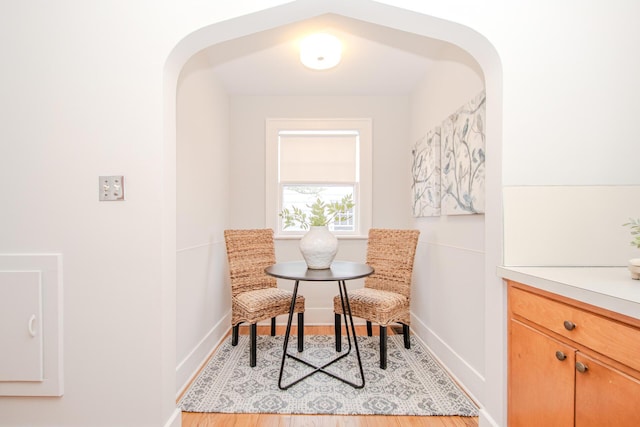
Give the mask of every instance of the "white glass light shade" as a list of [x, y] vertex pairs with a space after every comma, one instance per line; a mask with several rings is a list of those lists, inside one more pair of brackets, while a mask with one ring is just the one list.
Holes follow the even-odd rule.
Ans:
[[342, 49], [342, 45], [338, 38], [329, 34], [320, 33], [311, 35], [302, 40], [300, 44], [300, 60], [306, 67], [317, 70], [325, 70], [334, 67], [340, 62]]

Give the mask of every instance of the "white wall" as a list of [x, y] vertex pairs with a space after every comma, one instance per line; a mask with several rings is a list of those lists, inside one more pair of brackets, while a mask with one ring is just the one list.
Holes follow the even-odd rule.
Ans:
[[640, 217], [640, 186], [510, 186], [504, 188], [504, 227], [512, 231], [505, 237], [505, 255], [504, 264], [512, 266], [627, 266], [629, 259], [636, 258], [640, 253], [637, 248], [631, 245], [632, 236], [629, 228], [622, 226], [632, 218]]
[[[637, 135], [632, 126], [626, 126], [637, 120], [638, 99], [640, 84], [626, 78], [640, 70], [640, 56], [629, 54], [636, 49], [637, 31], [636, 18], [640, 10], [638, 1], [615, 0], [604, 5], [596, 1], [582, 2], [576, 0], [557, 2], [546, 0], [534, 5], [513, 4], [495, 15], [495, 19], [504, 21], [502, 25], [488, 21], [475, 28], [492, 40], [500, 54], [505, 73], [504, 86], [504, 140], [504, 185], [605, 185], [637, 184], [640, 178], [636, 161], [640, 153], [640, 144], [636, 143]], [[512, 12], [517, 16], [516, 20], [511, 19]]]
[[[412, 328], [451, 371], [478, 400], [484, 401], [484, 353], [477, 350], [485, 346], [484, 321], [484, 304], [478, 304], [484, 297], [485, 215], [444, 216], [415, 218], [413, 224], [421, 233], [415, 264], [414, 286], [412, 297]], [[436, 126], [441, 126], [443, 121], [484, 89], [483, 75], [478, 65], [467, 53], [452, 45], [445, 45], [440, 58], [411, 96], [411, 144]]]
[[181, 389], [210, 352], [229, 329], [230, 323], [230, 289], [227, 278], [226, 252], [222, 231], [228, 221], [229, 177], [229, 102], [228, 95], [218, 82], [205, 55], [199, 54], [189, 60], [183, 69], [178, 82], [177, 103], [177, 131], [176, 170], [177, 181], [176, 232], [177, 236], [176, 323], [177, 390]]
[[[640, 72], [640, 56], [632, 54], [639, 36], [634, 17], [640, 13], [640, 2], [618, 0], [602, 5], [594, 1], [587, 2], [567, 1], [559, 5], [548, 1], [526, 8], [529, 18], [509, 28], [510, 37], [506, 37], [505, 28], [477, 28], [493, 40], [501, 55], [505, 71], [504, 90], [504, 164], [505, 264], [510, 265], [550, 265], [595, 266], [625, 265], [634, 252], [628, 243], [628, 230], [621, 226], [630, 217], [639, 217], [640, 177], [637, 161], [640, 156], [640, 144], [632, 123], [637, 122], [640, 83], [624, 77]], [[504, 12], [522, 12], [525, 8], [514, 5]], [[572, 12], [574, 17], [567, 32], [567, 18]], [[534, 49], [543, 50], [543, 55], [531, 54]]]
[[395, 226], [406, 226], [408, 222], [405, 216], [398, 216], [397, 207], [406, 210], [409, 202], [406, 194], [397, 192], [397, 188], [408, 188], [409, 177], [397, 173], [400, 165], [409, 164], [409, 154], [402, 149], [408, 137], [409, 107], [408, 96], [379, 96], [327, 97], [245, 96], [236, 95], [231, 97], [231, 138], [233, 142], [231, 149], [231, 181], [232, 189], [230, 225], [237, 228], [265, 227], [264, 207], [265, 203], [265, 119], [273, 118], [373, 118], [373, 224], [378, 227]]
[[[230, 178], [231, 191], [230, 204], [230, 227], [235, 228], [265, 227], [265, 119], [273, 118], [373, 118], [373, 215], [372, 222], [374, 227], [405, 228], [409, 226], [407, 214], [410, 205], [408, 194], [403, 190], [409, 187], [409, 178], [404, 172], [408, 167], [410, 156], [404, 148], [408, 139], [409, 121], [409, 96], [375, 96], [361, 97], [334, 96], [318, 97], [244, 96], [231, 96], [231, 155]], [[309, 324], [331, 324], [333, 320], [332, 297], [337, 294], [336, 286], [304, 286], [299, 290], [307, 297], [305, 322]], [[338, 257], [345, 260], [364, 261], [366, 250], [366, 239], [341, 239]], [[276, 256], [279, 262], [302, 258], [297, 247], [299, 240], [283, 239], [276, 241]], [[282, 288], [292, 288], [292, 284], [285, 281], [279, 281]], [[349, 285], [354, 288], [361, 287], [363, 281], [355, 281]], [[281, 317], [278, 322], [286, 322], [286, 318]]]
[[[53, 2], [0, 2], [0, 32], [3, 67], [0, 103], [3, 121], [0, 131], [0, 176], [11, 185], [1, 186], [0, 253], [60, 252], [64, 258], [64, 341], [65, 395], [61, 398], [0, 398], [0, 423], [7, 425], [122, 426], [156, 426], [175, 422], [175, 295], [175, 87], [180, 69], [193, 54], [207, 45], [330, 12], [453, 42], [469, 52], [483, 68], [488, 98], [494, 99], [494, 108], [488, 104], [488, 133], [498, 148], [488, 164], [488, 208], [498, 210], [485, 235], [485, 349], [485, 415], [497, 425], [505, 425], [504, 361], [505, 313], [503, 289], [494, 269], [502, 261], [501, 180], [510, 185], [636, 185], [640, 144], [635, 144], [635, 119], [640, 113], [640, 57], [634, 53], [640, 30], [635, 21], [640, 12], [640, 3], [628, 0], [596, 1], [485, 1], [417, 2], [413, 0], [298, 0], [178, 1], [163, 2], [83, 2], [60, 0]], [[98, 203], [96, 179], [98, 175], [124, 174], [128, 184], [127, 202]]]
[[[0, 177], [12, 185], [1, 188], [0, 251], [4, 253], [29, 253], [54, 252], [63, 254], [63, 356], [65, 395], [59, 398], [0, 398], [0, 424], [8, 426], [62, 425], [66, 426], [109, 425], [156, 426], [166, 422], [168, 409], [166, 402], [175, 392], [165, 393], [163, 367], [175, 366], [174, 353], [163, 352], [162, 270], [161, 259], [163, 219], [163, 134], [162, 67], [172, 45], [166, 39], [176, 39], [175, 30], [163, 34], [161, 21], [149, 18], [150, 9], [112, 3], [103, 8], [67, 1], [55, 3], [0, 2], [0, 38], [7, 41], [0, 48], [0, 55], [6, 68], [0, 81], [2, 124], [0, 128]], [[100, 175], [125, 175], [126, 202], [99, 202], [97, 180]]]

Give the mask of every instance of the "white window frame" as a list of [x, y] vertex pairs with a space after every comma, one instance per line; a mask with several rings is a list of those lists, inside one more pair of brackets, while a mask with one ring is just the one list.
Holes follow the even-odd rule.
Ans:
[[265, 166], [265, 217], [267, 227], [273, 228], [276, 237], [281, 238], [291, 237], [296, 238], [302, 236], [305, 232], [289, 232], [281, 230], [281, 223], [278, 213], [282, 210], [280, 184], [278, 178], [278, 144], [280, 131], [305, 130], [324, 130], [357, 131], [359, 136], [359, 174], [354, 199], [356, 203], [356, 230], [348, 233], [336, 232], [335, 235], [340, 238], [365, 238], [371, 225], [372, 215], [372, 153], [373, 149], [372, 126], [372, 120], [368, 118], [338, 119], [275, 119], [266, 119], [265, 137], [266, 141]]

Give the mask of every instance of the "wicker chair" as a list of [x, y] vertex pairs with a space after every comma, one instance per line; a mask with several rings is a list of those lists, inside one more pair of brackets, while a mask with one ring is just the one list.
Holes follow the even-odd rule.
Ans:
[[[366, 263], [374, 268], [374, 274], [366, 278], [364, 288], [356, 289], [348, 294], [352, 316], [367, 320], [367, 336], [372, 336], [371, 322], [379, 323], [380, 327], [380, 369], [387, 369], [387, 326], [394, 322], [401, 323], [403, 327], [404, 343], [405, 348], [410, 349], [409, 329], [410, 321], [410, 295], [413, 267], [419, 231], [412, 230], [370, 229], [368, 242]], [[341, 351], [341, 317], [343, 313], [339, 295], [334, 300], [334, 309], [336, 344], [336, 351]]]
[[[248, 230], [224, 230], [232, 292], [232, 346], [238, 345], [239, 325], [244, 322], [250, 323], [250, 367], [256, 366], [256, 348], [257, 322], [271, 317], [271, 336], [275, 336], [275, 317], [284, 314], [288, 314], [291, 304], [292, 292], [277, 287], [276, 279], [267, 275], [264, 271], [265, 268], [275, 263], [275, 253], [272, 229], [252, 229]], [[305, 301], [303, 296], [297, 295], [294, 311], [298, 314], [298, 351], [303, 351], [304, 310]]]

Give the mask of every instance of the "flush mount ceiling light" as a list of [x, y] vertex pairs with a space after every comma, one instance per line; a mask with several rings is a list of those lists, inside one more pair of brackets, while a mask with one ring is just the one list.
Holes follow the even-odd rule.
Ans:
[[311, 35], [302, 40], [300, 44], [300, 61], [307, 67], [316, 70], [325, 70], [336, 66], [340, 61], [341, 57], [342, 45], [338, 38], [329, 34], [320, 33]]

